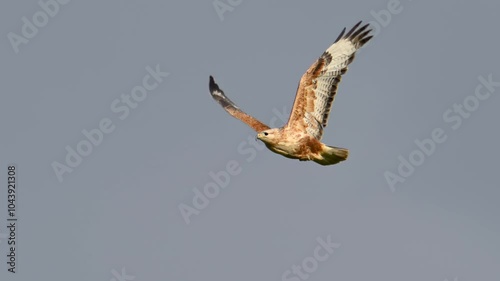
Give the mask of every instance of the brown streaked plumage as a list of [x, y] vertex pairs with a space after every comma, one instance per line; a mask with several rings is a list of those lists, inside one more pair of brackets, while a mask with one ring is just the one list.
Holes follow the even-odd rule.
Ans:
[[245, 113], [228, 98], [215, 82], [212, 76], [210, 76], [209, 87], [212, 96], [229, 114], [245, 123], [258, 132], [257, 137], [272, 151], [286, 157], [303, 161], [313, 161], [322, 165], [331, 165], [347, 159], [349, 153], [347, 149], [329, 146], [321, 143], [324, 128], [328, 123], [328, 118], [342, 75], [346, 73], [349, 65], [354, 59], [356, 51], [372, 38], [368, 24], [361, 26], [361, 20], [344, 35], [346, 29], [344, 28], [336, 40], [309, 68], [303, 75], [298, 86], [296, 95], [289, 119], [286, 125], [280, 128], [270, 128], [255, 118]]

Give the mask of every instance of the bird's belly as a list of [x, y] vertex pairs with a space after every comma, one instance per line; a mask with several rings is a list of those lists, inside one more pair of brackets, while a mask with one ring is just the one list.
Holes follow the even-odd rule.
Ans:
[[272, 145], [266, 145], [271, 151], [289, 158], [295, 159], [299, 159], [301, 158], [298, 154], [298, 153], [300, 149], [300, 145], [297, 143], [286, 143], [282, 142], [284, 143], [280, 143], [270, 146]]

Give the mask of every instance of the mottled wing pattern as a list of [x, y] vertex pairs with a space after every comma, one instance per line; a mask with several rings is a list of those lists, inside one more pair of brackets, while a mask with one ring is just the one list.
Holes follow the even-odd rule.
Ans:
[[217, 101], [229, 114], [245, 123], [253, 129], [258, 132], [260, 132], [269, 129], [269, 127], [253, 117], [244, 112], [231, 101], [224, 93], [215, 82], [212, 76], [210, 76], [209, 87], [210, 92], [215, 101]]
[[361, 20], [349, 31], [345, 33], [346, 29], [344, 28], [336, 40], [310, 67], [301, 78], [290, 117], [288, 121], [287, 126], [300, 130], [304, 130], [309, 134], [320, 140], [322, 136], [323, 128], [327, 126], [329, 113], [342, 75], [346, 73], [349, 64], [353, 61], [356, 51], [373, 37], [368, 35], [372, 29], [368, 29], [369, 24], [361, 26]]

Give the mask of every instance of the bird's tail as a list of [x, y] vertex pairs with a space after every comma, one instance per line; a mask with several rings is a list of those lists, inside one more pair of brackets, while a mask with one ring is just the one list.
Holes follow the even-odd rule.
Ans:
[[336, 164], [347, 159], [349, 154], [349, 150], [344, 148], [335, 147], [324, 145], [323, 150], [320, 154], [319, 158], [312, 160], [315, 162], [322, 165], [331, 165]]

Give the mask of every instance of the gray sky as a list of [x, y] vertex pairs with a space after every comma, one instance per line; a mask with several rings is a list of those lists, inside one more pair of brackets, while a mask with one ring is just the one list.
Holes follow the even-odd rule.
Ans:
[[[435, 281], [498, 280], [500, 272], [498, 157], [500, 88], [498, 1], [413, 1], [409, 0], [341, 1], [260, 1], [234, 0], [201, 1], [40, 1], [11, 1], [0, 4], [1, 63], [0, 146], [0, 280], [169, 280], [173, 281], [218, 280], [380, 280]], [[243, 109], [264, 122], [280, 125], [291, 109], [299, 77], [335, 39], [343, 27], [350, 27], [360, 20], [372, 23], [376, 37], [360, 51], [341, 84], [322, 140], [327, 144], [351, 149], [348, 161], [330, 167], [287, 159], [252, 142], [256, 134], [244, 124], [230, 117], [208, 94], [208, 76], [213, 75], [225, 93]], [[16, 274], [8, 273], [7, 166], [16, 164]], [[129, 100], [133, 93], [139, 101]]]

